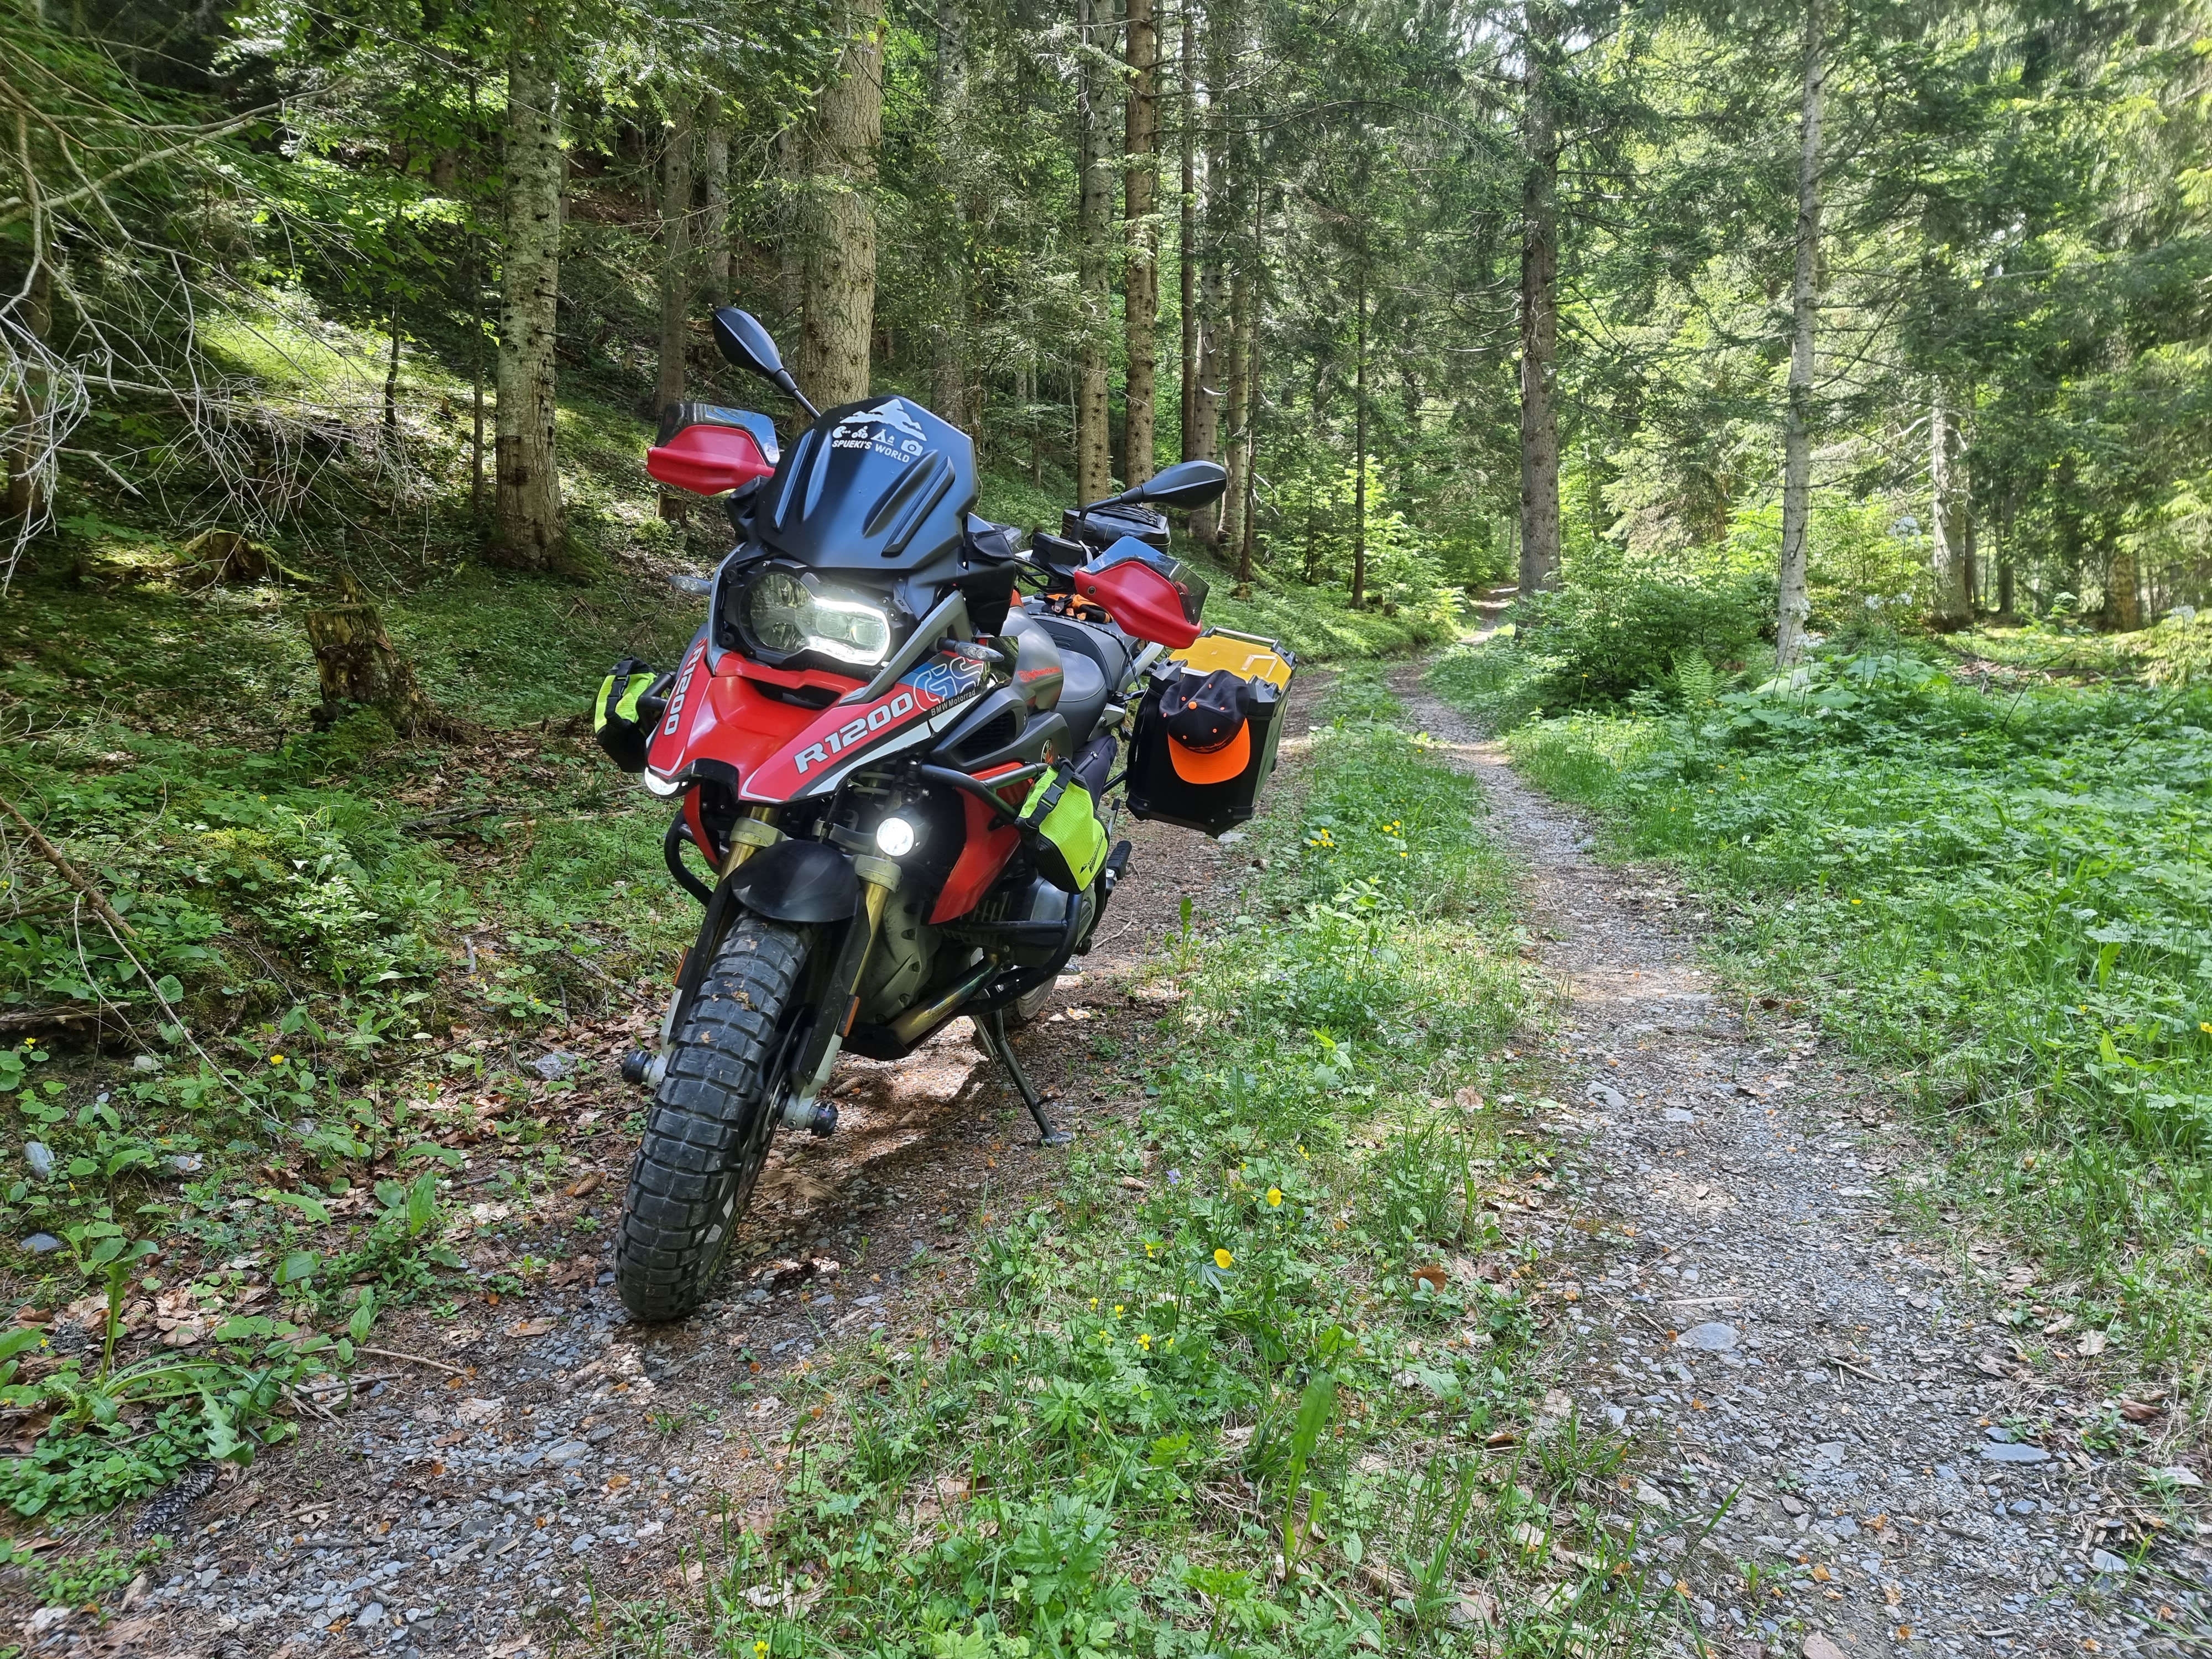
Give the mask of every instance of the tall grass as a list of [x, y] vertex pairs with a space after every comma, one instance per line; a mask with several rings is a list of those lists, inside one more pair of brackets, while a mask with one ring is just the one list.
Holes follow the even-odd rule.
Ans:
[[[1814, 1004], [1826, 1029], [1899, 1070], [1950, 1158], [1951, 1196], [1992, 1205], [2060, 1280], [2050, 1294], [2132, 1326], [2150, 1363], [2191, 1364], [2203, 1352], [2212, 1198], [2212, 692], [2025, 684], [1988, 696], [1913, 658], [1892, 654], [1817, 664], [1785, 684], [1720, 696], [1706, 708], [1618, 716], [1584, 712], [1521, 725], [1508, 739], [1516, 763], [1545, 790], [1604, 812], [1622, 851], [1680, 860], [1735, 902], [1720, 948], [1746, 987]], [[1474, 704], [1465, 688], [1510, 682], [1510, 670], [1457, 663], [1438, 672], [1439, 691]]]

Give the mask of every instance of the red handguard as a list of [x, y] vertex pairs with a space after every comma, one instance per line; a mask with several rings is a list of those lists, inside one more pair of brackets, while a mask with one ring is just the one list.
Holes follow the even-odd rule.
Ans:
[[1079, 569], [1073, 574], [1073, 585], [1078, 594], [1103, 606], [1122, 629], [1135, 637], [1178, 649], [1187, 647], [1199, 637], [1200, 629], [1186, 617], [1182, 595], [1172, 581], [1146, 563], [1133, 559], [1114, 563], [1101, 570]]
[[647, 472], [659, 482], [699, 495], [714, 495], [733, 490], [753, 480], [769, 477], [775, 470], [752, 434], [734, 427], [702, 423], [685, 426], [672, 436], [666, 444], [647, 449]]

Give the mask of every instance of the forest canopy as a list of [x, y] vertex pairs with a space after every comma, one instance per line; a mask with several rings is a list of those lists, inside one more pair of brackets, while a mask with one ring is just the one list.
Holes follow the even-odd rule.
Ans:
[[688, 514], [637, 477], [621, 501], [563, 479], [588, 436], [562, 404], [571, 392], [647, 419], [684, 396], [780, 402], [716, 359], [707, 319], [736, 302], [770, 325], [817, 404], [901, 389], [971, 431], [1002, 502], [1032, 520], [1191, 455], [1225, 460], [1232, 489], [1189, 532], [1244, 580], [1331, 584], [1356, 605], [1428, 605], [1440, 585], [1658, 577], [1758, 608], [1785, 659], [1802, 635], [1885, 614], [1955, 629], [1978, 614], [2085, 619], [2127, 630], [2205, 599], [2212, 484], [2207, 437], [2205, 16], [2193, 6], [1889, 3], [1310, 6], [1294, 0], [795, 5], [574, 0], [467, 7], [260, 0], [228, 10], [92, 3], [7, 9], [0, 334], [13, 556], [116, 528], [182, 538], [216, 526], [267, 540], [295, 563], [477, 552], [496, 564], [588, 574], [591, 550]]

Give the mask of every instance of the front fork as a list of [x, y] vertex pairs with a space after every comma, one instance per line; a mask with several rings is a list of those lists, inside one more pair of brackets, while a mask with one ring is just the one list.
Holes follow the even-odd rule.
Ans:
[[[858, 988], [890, 898], [898, 887], [902, 871], [894, 861], [872, 855], [857, 855], [853, 861], [863, 890], [860, 912], [845, 927], [816, 1008], [816, 1017], [804, 1030], [794, 1056], [774, 1082], [789, 1088], [779, 1111], [783, 1124], [823, 1136], [835, 1131], [837, 1109], [819, 1100], [859, 1007]], [[732, 850], [696, 943], [687, 956], [661, 1031], [659, 1052], [632, 1051], [623, 1062], [622, 1073], [627, 1081], [656, 1088], [665, 1072], [667, 1054], [729, 921], [728, 878], [749, 856], [783, 838], [773, 825], [757, 817], [739, 819], [732, 829]]]
[[854, 857], [854, 866], [862, 885], [862, 912], [846, 927], [817, 1006], [816, 1016], [787, 1075], [793, 1085], [781, 1110], [783, 1123], [821, 1136], [833, 1133], [838, 1118], [836, 1106], [818, 1101], [859, 1009], [858, 988], [889, 899], [900, 884], [900, 867], [890, 860], [861, 854]]
[[705, 895], [706, 908], [700, 931], [683, 960], [654, 1051], [632, 1049], [622, 1061], [621, 1073], [625, 1081], [655, 1090], [665, 1074], [669, 1053], [732, 919], [731, 878], [749, 858], [785, 839], [772, 821], [773, 807], [750, 807], [732, 824], [729, 838], [731, 848], [714, 890]]

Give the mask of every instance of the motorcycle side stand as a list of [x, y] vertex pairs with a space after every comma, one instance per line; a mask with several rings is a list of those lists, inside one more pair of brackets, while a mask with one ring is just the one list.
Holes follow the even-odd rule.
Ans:
[[974, 1021], [984, 1050], [1006, 1069], [1039, 1128], [1042, 1146], [1063, 1146], [1073, 1141], [1070, 1132], [1055, 1127], [1046, 1113], [1044, 1103], [1019, 1063], [1004, 1027], [1003, 1010], [994, 1010]]

